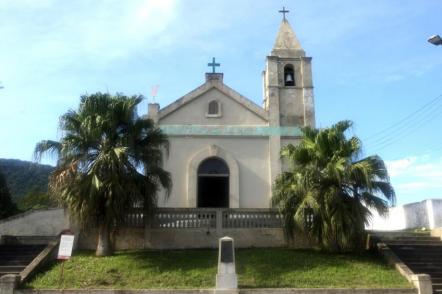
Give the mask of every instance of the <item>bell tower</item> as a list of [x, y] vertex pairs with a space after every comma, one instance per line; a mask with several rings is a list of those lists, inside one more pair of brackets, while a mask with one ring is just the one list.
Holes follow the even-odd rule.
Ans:
[[307, 126], [315, 127], [315, 119], [311, 61], [311, 57], [306, 57], [300, 43], [285, 16], [288, 11], [284, 8], [280, 12], [284, 15], [271, 53], [266, 59], [266, 65], [263, 74], [264, 108], [269, 112], [270, 124], [272, 126], [302, 127]]

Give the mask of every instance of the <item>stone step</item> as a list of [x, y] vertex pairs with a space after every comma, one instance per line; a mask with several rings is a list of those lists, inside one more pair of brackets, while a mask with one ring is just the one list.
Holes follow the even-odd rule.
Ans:
[[384, 241], [384, 243], [388, 244], [399, 243], [397, 242], [405, 243], [405, 244], [418, 242], [419, 243], [426, 242], [430, 244], [439, 243], [437, 244], [442, 244], [441, 240], [439, 239], [393, 239], [395, 240]]
[[394, 240], [435, 240], [440, 241], [442, 240], [438, 237], [434, 237], [429, 235], [426, 235], [422, 236], [403, 236], [394, 238]]
[[395, 245], [397, 246], [389, 245], [390, 248], [400, 252], [402, 251], [406, 252], [415, 251], [420, 251], [423, 253], [431, 253], [429, 252], [436, 253], [441, 253], [442, 251], [442, 245], [423, 246], [411, 245], [406, 244], [403, 244], [399, 245]]
[[417, 253], [406, 253], [396, 252], [395, 250], [395, 253], [398, 257], [406, 259], [426, 259], [435, 260], [439, 260], [442, 258], [442, 254], [441, 253], [433, 254], [425, 254], [425, 255]]
[[10, 250], [6, 251], [0, 251], [0, 258], [1, 258], [9, 256], [13, 256], [22, 255], [24, 256], [37, 254], [43, 250], [43, 249], [39, 250], [34, 250], [18, 251], [14, 251]]
[[17, 258], [17, 259], [4, 260], [0, 260], [0, 266], [9, 266], [13, 265], [14, 266], [20, 266], [24, 265], [25, 266], [29, 264], [35, 258], [21, 259]]
[[43, 250], [32, 250], [34, 251], [20, 252], [10, 252], [8, 255], [7, 252], [1, 252], [0, 256], [3, 260], [3, 258], [7, 258], [9, 256], [35, 256], [33, 255], [37, 253], [37, 254], [41, 252]]
[[0, 249], [20, 248], [39, 248], [44, 247], [47, 245], [45, 244], [33, 244], [29, 245], [17, 244], [2, 244], [1, 246], [0, 244]]
[[47, 245], [31, 245], [11, 244], [4, 245], [0, 245], [0, 276], [7, 274], [17, 274], [21, 272], [27, 265], [31, 263], [34, 259]]
[[438, 254], [442, 254], [442, 252], [436, 248], [432, 247], [428, 249], [417, 249], [413, 247], [406, 246], [402, 247], [393, 246], [389, 246], [390, 248], [391, 249], [395, 251], [395, 252], [407, 254], [418, 254], [427, 255]]
[[0, 277], [5, 276], [3, 275], [14, 274], [19, 274], [16, 272], [0, 272]]
[[385, 232], [379, 231], [381, 232], [374, 232], [370, 233], [374, 236], [382, 239], [385, 235], [385, 238], [388, 238], [395, 237], [395, 238], [407, 236], [419, 237], [424, 236], [431, 236], [430, 233], [431, 232], [413, 232], [393, 231], [387, 231], [389, 232], [383, 231]]
[[22, 253], [30, 251], [39, 251], [43, 250], [46, 246], [42, 245], [19, 245], [15, 246], [11, 245], [0, 245], [0, 253], [7, 252], [17, 252]]
[[405, 259], [412, 260], [420, 260], [418, 259], [427, 260], [435, 260], [439, 261], [442, 260], [442, 254], [430, 254], [422, 255], [418, 253], [409, 254], [407, 253], [402, 253], [395, 252], [397, 256]]
[[408, 262], [406, 263], [410, 266], [414, 266], [416, 267], [420, 266], [431, 267], [442, 267], [442, 264], [440, 262], [428, 261], [421, 261], [417, 262]]
[[432, 284], [432, 288], [433, 292], [431, 293], [442, 293], [442, 284], [440, 283], [434, 283]]
[[441, 269], [442, 272], [442, 264], [424, 264], [426, 263], [418, 264], [413, 264], [407, 263], [407, 265], [411, 268], [422, 269], [426, 268], [431, 269]]
[[399, 259], [403, 262], [407, 264], [424, 264], [429, 263], [438, 264], [442, 264], [442, 260], [440, 259], [408, 259], [399, 257]]
[[431, 274], [429, 275], [432, 277], [439, 278], [437, 277], [442, 277], [442, 271], [436, 272], [438, 271], [434, 272]]
[[7, 273], [19, 273], [27, 266], [0, 266], [0, 273], [4, 274]]
[[413, 268], [409, 267], [411, 271], [415, 274], [427, 274], [431, 276], [436, 275], [436, 273], [440, 272], [441, 271], [440, 267], [439, 269], [434, 269], [426, 268], [422, 269], [418, 268]]
[[4, 244], [13, 245], [35, 245], [37, 244], [42, 245], [46, 245], [50, 242], [55, 239], [55, 236], [6, 236], [6, 235], [2, 237], [4, 241]]
[[389, 246], [391, 245], [400, 246], [414, 246], [418, 245], [425, 246], [438, 246], [442, 247], [442, 242], [438, 241], [419, 240], [413, 241], [408, 241], [399, 240], [395, 241], [390, 241], [385, 243]]
[[424, 252], [420, 252], [416, 250], [396, 250], [392, 249], [395, 253], [396, 255], [406, 257], [413, 257], [432, 258], [441, 258], [442, 256], [442, 252], [432, 251]]

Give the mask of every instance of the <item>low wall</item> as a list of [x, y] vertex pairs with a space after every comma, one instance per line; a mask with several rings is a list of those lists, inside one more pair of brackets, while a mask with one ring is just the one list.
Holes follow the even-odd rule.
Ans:
[[[127, 228], [128, 227], [116, 230], [111, 233], [111, 238], [116, 250], [137, 249], [176, 249], [217, 248], [219, 238], [226, 236], [232, 237], [235, 241], [235, 247], [239, 248], [262, 247], [279, 247], [290, 246], [296, 248], [312, 248], [311, 244], [304, 238], [298, 235], [289, 245], [285, 239], [283, 229], [274, 228], [270, 229], [265, 228], [259, 229], [226, 229], [219, 232], [213, 229], [161, 229]], [[87, 232], [82, 232], [79, 237], [78, 248], [91, 250], [96, 249], [97, 239], [97, 230], [93, 229]]]
[[325, 289], [316, 289], [312, 288], [308, 289], [301, 289], [287, 288], [281, 289], [275, 288], [273, 289], [240, 289], [237, 291], [227, 290], [201, 289], [173, 289], [155, 290], [151, 289], [137, 290], [115, 290], [111, 289], [105, 290], [92, 290], [88, 289], [82, 290], [75, 290], [71, 289], [65, 290], [35, 290], [25, 289], [15, 290], [13, 294], [62, 294], [60, 293], [69, 294], [212, 294], [220, 293], [229, 294], [233, 293], [246, 294], [271, 294], [275, 293], [282, 294], [289, 294], [293, 293], [300, 294], [374, 294], [417, 294], [417, 289], [351, 289], [339, 288], [335, 289], [331, 288]]
[[[211, 209], [189, 208], [169, 209], [159, 209], [153, 214], [148, 226], [145, 226], [142, 211], [136, 209], [127, 215], [125, 222], [111, 232], [111, 238], [116, 250], [139, 249], [175, 249], [198, 248], [218, 248], [218, 238], [226, 236], [232, 237], [235, 241], [235, 245], [239, 248], [256, 247], [280, 247], [289, 246], [295, 248], [311, 248], [312, 244], [304, 237], [299, 234], [288, 244], [284, 234], [281, 217], [275, 210], [263, 209]], [[0, 235], [25, 236], [55, 236], [65, 229], [69, 228], [76, 234], [76, 248], [95, 250], [98, 239], [96, 228], [89, 228], [82, 230], [69, 224], [68, 217], [62, 209], [48, 209], [29, 212], [16, 216], [0, 222]]]
[[[111, 239], [115, 250], [142, 249], [144, 248], [144, 228], [123, 227], [116, 229], [111, 232]], [[97, 233], [97, 229], [91, 229], [86, 231], [84, 230], [79, 233], [77, 248], [82, 249], [95, 250], [97, 245], [98, 237]]]
[[382, 217], [374, 211], [372, 211], [373, 217], [366, 229], [380, 231], [388, 231], [401, 230], [415, 228], [422, 228], [433, 229], [438, 227], [442, 227], [442, 199], [429, 199], [423, 201], [390, 208], [387, 217]]
[[[256, 229], [251, 228], [249, 229], [225, 229], [221, 231], [217, 231], [212, 229], [190, 229], [186, 230], [174, 229], [146, 229], [146, 240], [145, 247], [153, 249], [174, 249], [197, 248], [218, 248], [218, 239], [227, 235], [235, 240], [235, 247], [239, 248], [258, 247], [282, 247], [287, 245], [284, 236], [283, 230], [276, 228], [266, 228]], [[298, 245], [302, 246], [302, 242]]]
[[5, 235], [20, 236], [57, 236], [62, 230], [70, 227], [69, 218], [63, 209], [45, 209], [43, 210], [36, 210], [30, 211], [10, 217], [0, 221], [0, 237]]
[[[113, 243], [116, 250], [145, 248], [150, 249], [178, 249], [201, 248], [217, 248], [219, 238], [226, 236], [232, 237], [235, 241], [235, 246], [239, 248], [258, 247], [279, 247], [290, 246], [296, 248], [312, 248], [310, 242], [299, 234], [288, 245], [283, 230], [281, 217], [276, 210], [266, 209], [230, 209], [208, 208], [158, 208], [152, 216], [145, 228], [142, 210], [134, 208], [127, 216], [119, 229], [112, 232]], [[83, 249], [95, 249], [97, 242], [97, 233], [96, 228], [80, 234], [79, 247]]]

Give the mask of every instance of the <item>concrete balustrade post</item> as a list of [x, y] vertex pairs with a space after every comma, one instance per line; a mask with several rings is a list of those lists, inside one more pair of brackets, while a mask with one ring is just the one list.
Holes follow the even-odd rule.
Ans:
[[432, 284], [430, 276], [427, 274], [416, 274], [411, 276], [411, 278], [414, 285], [418, 290], [418, 294], [432, 294], [433, 292], [432, 288]]
[[216, 212], [216, 231], [219, 237], [220, 236], [222, 235], [223, 228], [222, 227], [222, 218], [223, 210], [221, 209], [217, 209]]

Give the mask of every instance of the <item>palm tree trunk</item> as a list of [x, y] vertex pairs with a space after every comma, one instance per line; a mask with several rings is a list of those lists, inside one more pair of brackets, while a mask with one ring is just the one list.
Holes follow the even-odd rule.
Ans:
[[96, 256], [109, 256], [113, 254], [112, 245], [110, 239], [110, 233], [109, 226], [110, 225], [105, 222], [101, 222], [99, 226], [98, 233], [98, 242], [96, 250]]

